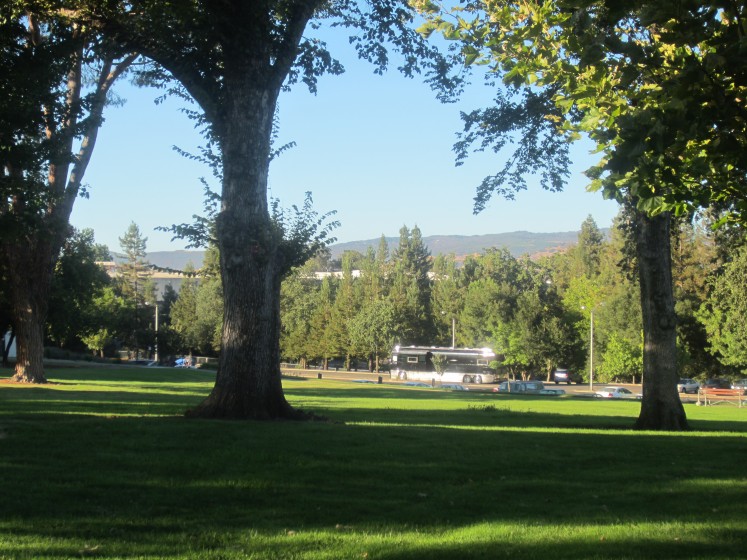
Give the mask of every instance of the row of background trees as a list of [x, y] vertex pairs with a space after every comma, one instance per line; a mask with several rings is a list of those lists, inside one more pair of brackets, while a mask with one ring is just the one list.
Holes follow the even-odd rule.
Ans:
[[[109, 87], [141, 55], [151, 63], [138, 73], [141, 81], [195, 101], [200, 110], [190, 113], [205, 130], [207, 145], [201, 157], [221, 180], [220, 208], [214, 232], [220, 251], [225, 313], [219, 371], [213, 392], [191, 415], [224, 418], [305, 418], [286, 403], [280, 386], [279, 305], [281, 279], [330, 240], [323, 219], [281, 221], [266, 200], [268, 167], [273, 155], [273, 119], [280, 90], [300, 82], [314, 92], [318, 75], [343, 71], [322, 42], [306, 35], [322, 20], [350, 29], [350, 44], [381, 73], [389, 64], [392, 51], [403, 55], [401, 69], [407, 76], [422, 72], [443, 98], [460, 92], [459, 68], [479, 63], [491, 88], [500, 83], [493, 107], [465, 115], [465, 128], [455, 149], [461, 162], [472, 149], [498, 151], [515, 140], [517, 149], [504, 168], [478, 186], [475, 208], [479, 212], [495, 193], [508, 196], [527, 187], [527, 175], [539, 173], [545, 188], [563, 189], [570, 164], [568, 144], [584, 136], [594, 141], [602, 158], [588, 173], [593, 187], [637, 210], [628, 226], [635, 232], [643, 326], [646, 381], [637, 429], [688, 429], [685, 414], [676, 392], [677, 324], [672, 287], [671, 212], [698, 211], [718, 203], [730, 219], [743, 223], [745, 167], [744, 2], [628, 2], [558, 0], [501, 5], [487, 2], [448, 4], [437, 2], [287, 0], [257, 4], [197, 2], [170, 6], [147, 2], [12, 2], [4, 7], [2, 58], [7, 71], [2, 85], [10, 100], [0, 118], [3, 165], [2, 188], [8, 204], [3, 210], [2, 277], [8, 291], [19, 344], [15, 381], [45, 383], [41, 354], [51, 272], [60, 251], [72, 205], [91, 154]], [[435, 32], [454, 42], [453, 57], [442, 54], [423, 39]], [[95, 88], [83, 88], [86, 65], [96, 70]], [[418, 34], [412, 24], [425, 20]]]
[[[395, 343], [449, 346], [492, 347], [502, 356], [502, 373], [512, 377], [549, 377], [554, 367], [570, 367], [587, 379], [592, 366], [596, 381], [640, 381], [643, 372], [640, 297], [624, 210], [606, 236], [590, 216], [581, 226], [577, 245], [568, 250], [536, 258], [512, 256], [507, 249], [493, 248], [458, 261], [454, 255], [431, 256], [418, 227], [401, 229], [398, 245], [391, 251], [384, 237], [366, 253], [347, 252], [336, 262], [324, 251], [293, 272], [282, 284], [281, 311], [281, 354], [286, 361], [326, 368], [332, 359], [344, 362], [344, 367], [378, 370]], [[110, 258], [108, 248], [95, 243], [91, 229], [75, 233], [66, 243], [55, 273], [47, 332], [49, 345], [71, 350], [87, 349], [98, 356], [117, 355], [126, 349], [131, 357], [153, 357], [157, 344], [163, 362], [182, 354], [218, 355], [223, 304], [217, 248], [209, 248], [199, 272], [189, 265], [179, 294], [169, 285], [157, 299], [151, 266], [146, 262], [146, 240], [134, 222], [119, 240], [124, 259], [114, 280], [96, 263]], [[694, 220], [681, 220], [672, 237], [678, 333], [678, 366], [683, 375], [700, 378], [722, 375], [737, 377], [747, 364], [747, 336], [742, 326], [746, 257], [741, 234], [725, 229], [713, 234], [707, 215]], [[160, 324], [156, 333], [153, 311], [158, 298]]]

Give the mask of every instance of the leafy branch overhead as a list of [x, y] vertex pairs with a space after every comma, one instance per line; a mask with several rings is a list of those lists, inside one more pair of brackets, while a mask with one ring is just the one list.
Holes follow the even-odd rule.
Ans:
[[[501, 81], [495, 108], [465, 115], [465, 129], [456, 148], [460, 162], [471, 148], [500, 150], [511, 141], [519, 144], [503, 171], [485, 180], [478, 191], [476, 209], [481, 209], [493, 193], [508, 196], [523, 187], [521, 171], [541, 172], [545, 188], [556, 188], [562, 183], [568, 162], [564, 144], [586, 136], [595, 142], [600, 161], [588, 170], [591, 190], [601, 190], [606, 198], [634, 197], [642, 210], [655, 214], [670, 210], [681, 213], [713, 203], [732, 205], [731, 219], [739, 219], [747, 206], [747, 132], [745, 6], [740, 2], [633, 2], [626, 5], [600, 1], [557, 0], [548, 2], [530, 1], [506, 5], [472, 1], [448, 10], [433, 2], [422, 2], [426, 20], [421, 30], [426, 35], [437, 31], [459, 43], [467, 64], [485, 67], [488, 80]], [[534, 152], [526, 148], [527, 143], [538, 149]]]

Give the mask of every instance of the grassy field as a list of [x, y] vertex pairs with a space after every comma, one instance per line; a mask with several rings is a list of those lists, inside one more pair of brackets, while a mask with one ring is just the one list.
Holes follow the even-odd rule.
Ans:
[[566, 398], [536, 398], [324, 381], [288, 379], [283, 384], [293, 405], [330, 418], [328, 423], [253, 423], [186, 420], [180, 414], [200, 401], [212, 388], [212, 375], [193, 370], [116, 368], [52, 369], [47, 374], [56, 384], [43, 387], [16, 386], [0, 382], [0, 559], [123, 558], [256, 559], [384, 559], [541, 558], [562, 559], [597, 558], [747, 558], [747, 408], [685, 406], [694, 431], [686, 434], [637, 433], [627, 430], [638, 413], [638, 403]]

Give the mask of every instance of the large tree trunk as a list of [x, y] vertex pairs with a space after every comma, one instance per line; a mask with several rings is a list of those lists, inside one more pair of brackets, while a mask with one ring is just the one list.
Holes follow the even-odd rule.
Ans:
[[53, 261], [51, 257], [51, 248], [48, 243], [39, 243], [35, 246], [18, 243], [9, 242], [3, 245], [3, 256], [10, 271], [9, 278], [9, 294], [14, 318], [17, 354], [13, 381], [23, 383], [46, 383], [43, 360], [44, 337], [48, 304], [49, 289], [53, 270]]
[[224, 319], [222, 331], [222, 344], [216, 381], [210, 396], [196, 408], [188, 412], [188, 416], [235, 419], [254, 419], [303, 418], [302, 414], [295, 412], [285, 399], [281, 383], [279, 340], [280, 318], [279, 306], [280, 296], [280, 276], [273, 262], [262, 262], [245, 254], [252, 248], [236, 246], [229, 248], [224, 242], [221, 246], [222, 275], [224, 294]]
[[278, 91], [270, 85], [265, 86], [242, 76], [234, 80], [227, 80], [229, 104], [220, 132], [223, 157], [223, 179], [222, 208], [217, 221], [217, 229], [224, 297], [224, 317], [222, 331], [222, 344], [215, 387], [207, 399], [186, 414], [199, 417], [260, 420], [286, 418], [298, 419], [306, 417], [291, 407], [285, 399], [281, 384], [279, 337], [280, 333], [280, 284], [286, 265], [283, 258], [282, 235], [270, 217], [267, 201], [267, 182], [273, 118]]
[[[128, 55], [115, 67], [112, 58], [103, 59], [95, 92], [88, 100], [88, 119], [82, 129], [83, 135], [80, 139], [80, 100], [83, 77], [84, 42], [78, 40], [85, 26], [75, 22], [69, 29], [77, 47], [70, 55], [70, 65], [64, 78], [64, 112], [58, 115], [50, 106], [43, 105], [42, 109], [52, 117], [44, 132], [55, 148], [48, 161], [46, 186], [40, 180], [37, 184], [40, 193], [23, 193], [14, 197], [9, 206], [9, 214], [15, 214], [18, 231], [11, 231], [0, 245], [9, 286], [10, 304], [16, 336], [17, 357], [14, 382], [45, 383], [43, 360], [43, 350], [49, 295], [55, 264], [68, 233], [70, 215], [95, 144], [107, 93], [116, 79], [129, 67], [137, 55]], [[50, 194], [46, 208], [30, 210], [27, 199], [38, 195], [45, 190]], [[31, 175], [35, 169], [26, 170], [14, 169], [15, 178], [20, 180], [26, 172]], [[36, 25], [35, 17], [29, 16], [28, 22], [30, 33]], [[74, 144], [78, 137], [81, 141], [76, 156], [72, 158]]]
[[[280, 280], [293, 263], [288, 262], [280, 228], [270, 217], [267, 198], [267, 179], [271, 149], [272, 126], [278, 94], [294, 63], [306, 24], [323, 2], [319, 0], [289, 0], [282, 2], [251, 2], [232, 0], [224, 2], [200, 2], [191, 7], [153, 12], [149, 4], [134, 3], [124, 14], [101, 14], [110, 32], [129, 45], [136, 45], [148, 56], [170, 71], [182, 84], [204, 111], [212, 136], [220, 147], [222, 179], [221, 209], [216, 225], [224, 295], [224, 317], [220, 358], [215, 386], [207, 399], [187, 414], [196, 417], [264, 419], [304, 417], [288, 404], [282, 392], [279, 357], [280, 313]], [[208, 54], [204, 45], [215, 46]]]
[[643, 398], [640, 414], [635, 424], [635, 429], [680, 431], [689, 429], [683, 406], [676, 388], [678, 377], [676, 358], [676, 320], [672, 284], [670, 233], [670, 215], [666, 213], [652, 218], [637, 211], [637, 247], [644, 335], [643, 370]]

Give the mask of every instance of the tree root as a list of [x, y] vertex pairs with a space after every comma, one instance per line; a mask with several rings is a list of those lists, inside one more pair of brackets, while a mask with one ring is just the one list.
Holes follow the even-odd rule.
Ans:
[[250, 406], [245, 404], [228, 406], [223, 402], [217, 401], [211, 397], [209, 397], [196, 407], [185, 412], [185, 417], [199, 419], [236, 420], [273, 421], [329, 422], [328, 418], [319, 415], [294, 408], [284, 401], [278, 407], [262, 406]]

